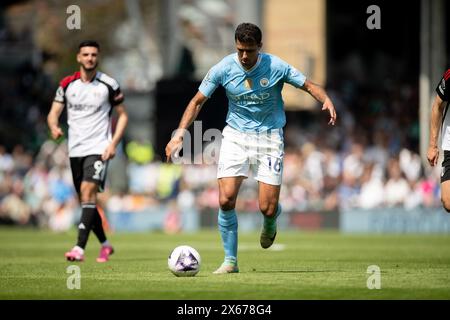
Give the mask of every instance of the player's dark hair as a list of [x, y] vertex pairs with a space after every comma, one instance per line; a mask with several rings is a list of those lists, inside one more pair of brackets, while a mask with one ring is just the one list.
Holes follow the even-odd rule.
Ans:
[[262, 39], [262, 33], [259, 27], [254, 24], [250, 23], [242, 23], [237, 26], [235, 33], [235, 41], [238, 41], [242, 43], [247, 43], [247, 44], [251, 43], [260, 44]]
[[78, 48], [79, 50], [83, 47], [96, 47], [100, 52], [100, 47], [98, 43], [94, 40], [85, 40], [80, 43]]

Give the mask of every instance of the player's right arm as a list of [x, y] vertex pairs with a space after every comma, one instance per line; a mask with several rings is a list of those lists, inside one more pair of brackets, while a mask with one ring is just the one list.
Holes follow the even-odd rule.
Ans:
[[194, 122], [203, 105], [207, 100], [211, 96], [218, 86], [222, 84], [222, 80], [223, 72], [225, 69], [227, 58], [226, 58], [211, 68], [205, 76], [201, 83], [198, 91], [188, 104], [177, 129], [173, 135], [172, 138], [167, 145], [165, 150], [167, 162], [170, 161], [171, 157], [179, 153], [182, 147], [183, 137], [190, 125]]
[[431, 166], [435, 166], [437, 164], [439, 156], [438, 137], [440, 131], [440, 127], [442, 122], [443, 110], [445, 105], [445, 101], [441, 99], [440, 95], [436, 95], [432, 106], [430, 123], [429, 140], [429, 145], [427, 153], [427, 158]]
[[181, 119], [178, 127], [165, 149], [166, 158], [168, 162], [174, 153], [178, 153], [181, 149], [183, 140], [183, 136], [189, 127], [194, 121], [198, 115], [203, 105], [208, 98], [203, 94], [199, 90], [196, 95], [191, 99], [186, 108]]
[[53, 139], [57, 139], [62, 136], [64, 134], [62, 130], [59, 126], [59, 118], [64, 108], [64, 104], [60, 102], [56, 101], [53, 101], [50, 112], [49, 113], [47, 117], [47, 123], [51, 133], [51, 135]]

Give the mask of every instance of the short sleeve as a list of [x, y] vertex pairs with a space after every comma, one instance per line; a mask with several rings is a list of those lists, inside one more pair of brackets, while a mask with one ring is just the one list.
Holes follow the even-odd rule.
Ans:
[[104, 74], [102, 80], [108, 86], [109, 92], [110, 97], [109, 98], [112, 106], [116, 106], [124, 102], [124, 94], [122, 93], [118, 82], [114, 79], [105, 75]]
[[207, 73], [199, 87], [199, 91], [204, 95], [209, 98], [211, 97], [211, 96], [217, 88], [222, 83], [221, 78], [221, 72], [220, 67], [219, 65], [215, 65]]
[[299, 88], [303, 86], [306, 80], [306, 78], [304, 74], [299, 71], [295, 68], [288, 64], [286, 64], [285, 69], [286, 67], [284, 79], [285, 82], [290, 84], [297, 88]]
[[436, 88], [436, 91], [440, 98], [444, 101], [449, 101], [449, 97], [450, 91], [449, 87], [450, 79], [450, 69], [448, 69], [444, 74], [441, 80]]
[[57, 90], [56, 91], [55, 98], [54, 96], [54, 101], [59, 102], [64, 104], [65, 102], [65, 92], [62, 86], [59, 86]]
[[118, 86], [116, 90], [113, 90], [111, 100], [113, 106], [119, 105], [119, 104], [123, 103], [124, 99], [124, 96], [119, 87]]

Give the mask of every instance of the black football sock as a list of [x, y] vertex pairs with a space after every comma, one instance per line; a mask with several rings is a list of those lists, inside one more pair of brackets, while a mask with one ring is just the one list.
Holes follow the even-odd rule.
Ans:
[[96, 203], [81, 203], [82, 211], [80, 222], [78, 226], [78, 241], [77, 246], [81, 247], [81, 248], [85, 249], [88, 239], [90, 231], [93, 227], [95, 220], [95, 215], [99, 213], [96, 212]]
[[95, 215], [94, 222], [92, 230], [97, 237], [100, 243], [103, 244], [107, 239], [104, 230], [101, 217], [96, 207], [95, 211]]

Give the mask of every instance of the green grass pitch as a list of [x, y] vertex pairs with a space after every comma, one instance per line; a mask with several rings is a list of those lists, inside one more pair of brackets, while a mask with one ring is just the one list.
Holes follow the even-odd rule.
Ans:
[[[0, 228], [0, 299], [157, 299], [173, 300], [190, 299], [213, 300], [219, 299], [234, 300], [249, 300], [352, 299], [450, 299], [450, 235], [345, 235], [334, 232], [279, 231], [274, 247], [265, 251], [259, 247], [259, 233], [239, 234], [239, 274], [219, 275], [211, 274], [222, 263], [223, 255], [219, 233], [213, 229], [193, 234], [167, 235], [159, 232], [131, 234], [115, 233], [109, 237], [117, 251], [105, 265], [94, 262], [100, 246], [92, 233], [86, 253], [86, 261], [78, 264], [81, 274], [80, 289], [67, 289], [67, 267], [74, 264], [64, 260], [64, 252], [72, 246], [76, 238], [76, 230], [63, 234], [16, 228]], [[201, 271], [194, 278], [178, 278], [171, 274], [167, 267], [167, 259], [171, 249], [182, 244], [191, 245], [200, 252], [202, 259]], [[367, 269], [372, 264], [381, 268], [381, 289], [367, 289], [368, 276]]]

